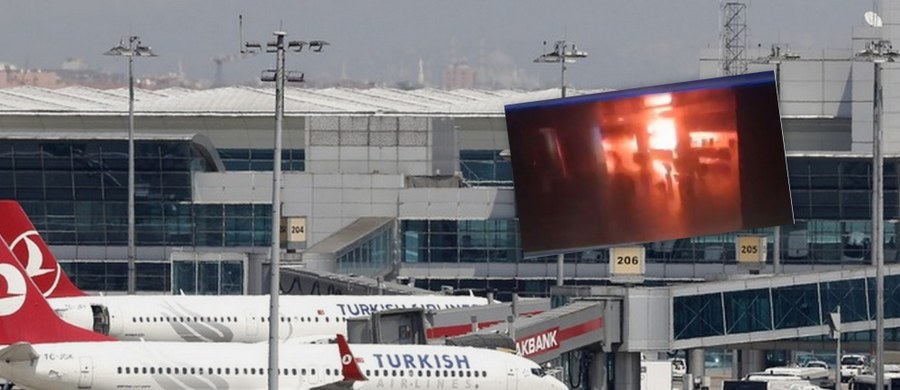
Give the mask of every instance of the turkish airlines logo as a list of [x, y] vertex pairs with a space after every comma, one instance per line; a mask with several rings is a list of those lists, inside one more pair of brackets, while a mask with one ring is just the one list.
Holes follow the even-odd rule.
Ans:
[[24, 277], [20, 271], [13, 265], [4, 263], [0, 263], [0, 276], [5, 282], [6, 291], [0, 291], [0, 316], [7, 316], [16, 313], [24, 304], [26, 296], [26, 282]]
[[[56, 267], [46, 268], [42, 268], [44, 264], [44, 259], [50, 255], [45, 254], [43, 248], [36, 243], [32, 237], [39, 237], [37, 231], [31, 230], [21, 234], [10, 244], [10, 248], [20, 261], [25, 260], [24, 268], [28, 277], [34, 279], [37, 286], [44, 291], [42, 292], [44, 297], [50, 296], [56, 289], [60, 279], [60, 266], [56, 263]], [[46, 277], [53, 280], [49, 283], [45, 282]], [[50, 286], [44, 290], [44, 286]], [[37, 280], [41, 277], [41, 281]]]
[[341, 358], [343, 366], [344, 365], [348, 365], [352, 362], [352, 358], [350, 354], [344, 354]]
[[528, 357], [551, 350], [559, 348], [557, 337], [559, 327], [555, 327], [536, 334], [516, 341], [517, 353], [521, 356]]

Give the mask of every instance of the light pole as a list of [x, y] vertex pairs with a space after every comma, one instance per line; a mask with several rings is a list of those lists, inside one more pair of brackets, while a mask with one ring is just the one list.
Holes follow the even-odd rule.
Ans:
[[[561, 63], [561, 97], [566, 97], [566, 85], [565, 78], [566, 68], [566, 63], [574, 63], [579, 58], [586, 58], [588, 53], [577, 49], [575, 44], [562, 40], [555, 42], [554, 49], [552, 52], [547, 52], [535, 58], [533, 62], [538, 63]], [[557, 276], [556, 285], [561, 287], [564, 283], [564, 254], [557, 254]], [[546, 47], [546, 40], [543, 45]]]
[[128, 275], [127, 286], [128, 294], [135, 294], [136, 286], [135, 251], [135, 207], [134, 203], [135, 193], [134, 128], [134, 90], [133, 57], [156, 57], [149, 46], [142, 46], [139, 36], [130, 36], [126, 39], [122, 39], [119, 43], [104, 54], [114, 56], [125, 56], [128, 60], [129, 99], [128, 114], [129, 123], [128, 130], [128, 226], [127, 241]]
[[[781, 63], [786, 60], [798, 60], [800, 56], [791, 52], [785, 48], [784, 52], [779, 44], [773, 44], [769, 56], [761, 57], [751, 61], [752, 63], [763, 64], [775, 64], [775, 72], [776, 92], [780, 101], [781, 89], [780, 81], [781, 79]], [[775, 274], [781, 274], [781, 245], [780, 241], [781, 235], [781, 226], [775, 226], [773, 246], [773, 266]]]
[[[566, 42], [565, 40], [555, 41], [555, 47], [553, 51], [542, 54], [533, 61], [536, 63], [561, 63], [561, 96], [566, 98], [566, 85], [565, 81], [566, 63], [574, 63], [579, 58], [586, 58], [588, 53], [578, 50], [574, 43]], [[546, 40], [543, 44], [546, 45]]]
[[[285, 81], [303, 82], [303, 73], [285, 72], [285, 52], [286, 48], [299, 53], [307, 45], [312, 52], [321, 52], [328, 43], [324, 41], [290, 41], [285, 45], [286, 32], [280, 31], [274, 31], [276, 40], [266, 44], [266, 52], [276, 53], [276, 68], [272, 70], [266, 70], [262, 72], [261, 81], [274, 81], [276, 86], [275, 121], [273, 168], [272, 211], [272, 237], [270, 269], [270, 296], [269, 329], [268, 390], [278, 390], [278, 351], [280, 318], [278, 309], [280, 289], [279, 279], [280, 257], [281, 184], [282, 174], [281, 166], [282, 162], [282, 130]], [[253, 53], [261, 50], [262, 46], [258, 43], [247, 42], [245, 46], [246, 52]]]
[[867, 43], [865, 49], [856, 55], [855, 59], [874, 63], [873, 130], [873, 189], [872, 212], [872, 231], [871, 248], [872, 262], [876, 269], [876, 301], [876, 373], [876, 389], [884, 389], [884, 269], [883, 246], [883, 153], [882, 149], [883, 131], [881, 124], [882, 106], [882, 95], [881, 76], [882, 64], [886, 62], [892, 62], [900, 53], [893, 49], [889, 40], [878, 40]]

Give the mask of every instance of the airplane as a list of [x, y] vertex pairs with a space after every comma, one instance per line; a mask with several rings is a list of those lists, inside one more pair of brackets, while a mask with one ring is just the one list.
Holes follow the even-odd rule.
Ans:
[[[0, 215], [4, 216], [4, 223], [0, 223], [0, 234], [59, 316], [71, 324], [124, 340], [172, 341], [253, 342], [267, 341], [269, 332], [269, 295], [188, 296], [184, 295], [118, 295], [96, 296], [86, 294], [73, 284], [32, 224], [17, 201], [0, 200]], [[392, 295], [368, 296], [341, 295], [325, 296], [284, 295], [280, 297], [279, 326], [280, 339], [316, 341], [320, 337], [346, 333], [346, 319], [389, 309], [416, 308], [439, 310], [489, 304], [484, 297], [435, 295], [410, 296]]]
[[[20, 387], [47, 390], [132, 389], [266, 389], [268, 381], [267, 343], [124, 342], [71, 325], [58, 317], [4, 242], [0, 239], [0, 283], [0, 376]], [[508, 352], [470, 347], [435, 345], [396, 345], [354, 344], [352, 352], [343, 335], [337, 334], [337, 345], [284, 343], [279, 349], [278, 386], [282, 388], [309, 390], [467, 390], [567, 390], [564, 384], [546, 373], [535, 362]]]

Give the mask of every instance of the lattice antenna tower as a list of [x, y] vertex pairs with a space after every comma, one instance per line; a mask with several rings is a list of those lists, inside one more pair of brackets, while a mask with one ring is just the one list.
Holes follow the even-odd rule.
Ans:
[[722, 4], [722, 22], [721, 45], [722, 51], [721, 68], [723, 75], [734, 75], [746, 73], [748, 69], [748, 61], [746, 57], [747, 41], [746, 4], [738, 1], [729, 1]]

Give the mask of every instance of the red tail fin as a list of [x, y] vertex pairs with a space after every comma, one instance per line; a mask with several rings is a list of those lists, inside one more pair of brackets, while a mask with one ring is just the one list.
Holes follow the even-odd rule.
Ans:
[[365, 381], [367, 379], [362, 373], [354, 357], [344, 336], [338, 333], [337, 338], [337, 342], [341, 359], [343, 380], [346, 381]]
[[4, 240], [0, 239], [0, 288], [0, 344], [9, 345], [17, 342], [42, 343], [68, 342], [75, 341], [111, 341], [115, 339], [70, 325], [59, 318], [51, 308], [34, 283], [27, 278], [25, 270], [15, 258]]
[[0, 224], [0, 238], [6, 241], [16, 257], [25, 269], [28, 275], [47, 298], [78, 296], [86, 295], [72, 283], [32, 224], [18, 202], [9, 200], [0, 200], [0, 214], [5, 222]]

